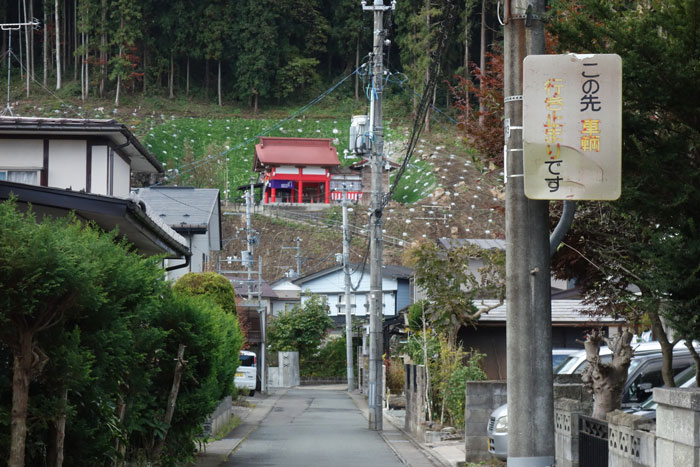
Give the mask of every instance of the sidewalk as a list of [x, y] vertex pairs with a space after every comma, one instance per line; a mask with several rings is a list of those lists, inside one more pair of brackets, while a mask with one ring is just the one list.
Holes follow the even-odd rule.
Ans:
[[[456, 467], [465, 461], [464, 441], [447, 441], [431, 444], [425, 444], [416, 439], [408, 432], [403, 429], [404, 425], [402, 419], [395, 417], [384, 411], [384, 419], [382, 436], [400, 459], [407, 465], [413, 467]], [[353, 391], [350, 396], [367, 419], [369, 410], [365, 397], [357, 391]]]
[[242, 423], [236, 428], [220, 440], [212, 441], [206, 444], [204, 451], [198, 454], [196, 462], [193, 465], [197, 467], [219, 467], [260, 424], [270, 411], [280, 397], [284, 395], [287, 391], [286, 389], [270, 390], [267, 396], [256, 393], [255, 398], [248, 398], [248, 402], [254, 404], [254, 408], [234, 406], [234, 414], [242, 419]]

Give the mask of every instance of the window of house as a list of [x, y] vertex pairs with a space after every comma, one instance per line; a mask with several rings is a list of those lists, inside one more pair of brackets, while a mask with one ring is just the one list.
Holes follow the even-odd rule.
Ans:
[[0, 170], [0, 181], [7, 181], [35, 185], [39, 184], [38, 170]]
[[[344, 294], [340, 294], [339, 293], [336, 308], [337, 306], [338, 314], [344, 315], [345, 313], [345, 302], [344, 298], [345, 296]], [[354, 310], [355, 308], [355, 300], [354, 295], [350, 294], [350, 301], [351, 309]]]

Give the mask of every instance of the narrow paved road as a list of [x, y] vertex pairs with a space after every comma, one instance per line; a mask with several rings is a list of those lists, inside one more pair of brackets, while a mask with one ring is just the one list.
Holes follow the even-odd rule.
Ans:
[[257, 430], [251, 434], [223, 466], [334, 466], [391, 467], [403, 465], [378, 433], [369, 430], [367, 421], [345, 391], [336, 390], [299, 388], [288, 391], [275, 405]]

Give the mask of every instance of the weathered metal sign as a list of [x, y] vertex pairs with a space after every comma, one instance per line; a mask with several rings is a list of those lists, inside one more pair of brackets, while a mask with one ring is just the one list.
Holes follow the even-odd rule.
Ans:
[[534, 55], [525, 57], [523, 83], [523, 146], [525, 195], [530, 199], [569, 200], [616, 200], [621, 192], [621, 58], [616, 54], [604, 54], [588, 55], [568, 54], [564, 55]]

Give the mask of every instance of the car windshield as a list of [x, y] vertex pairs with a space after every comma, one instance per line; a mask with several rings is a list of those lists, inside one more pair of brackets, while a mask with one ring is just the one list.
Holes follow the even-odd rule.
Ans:
[[554, 373], [557, 373], [558, 368], [568, 359], [569, 355], [563, 354], [556, 354], [552, 356], [552, 364], [554, 369]]
[[[695, 372], [695, 365], [691, 365], [690, 367], [684, 370], [674, 377], [674, 382], [678, 388], [688, 387], [689, 384], [692, 384], [690, 380], [695, 380], [696, 373]], [[658, 404], [654, 401], [653, 394], [645, 401], [639, 407], [644, 410], [656, 410]]]
[[569, 374], [571, 371], [577, 364], [579, 360], [578, 356], [575, 354], [566, 357], [554, 370], [554, 373], [559, 374]]
[[249, 367], [254, 367], [255, 365], [255, 357], [256, 356], [252, 355], [241, 354], [239, 357], [240, 361], [240, 366]]

